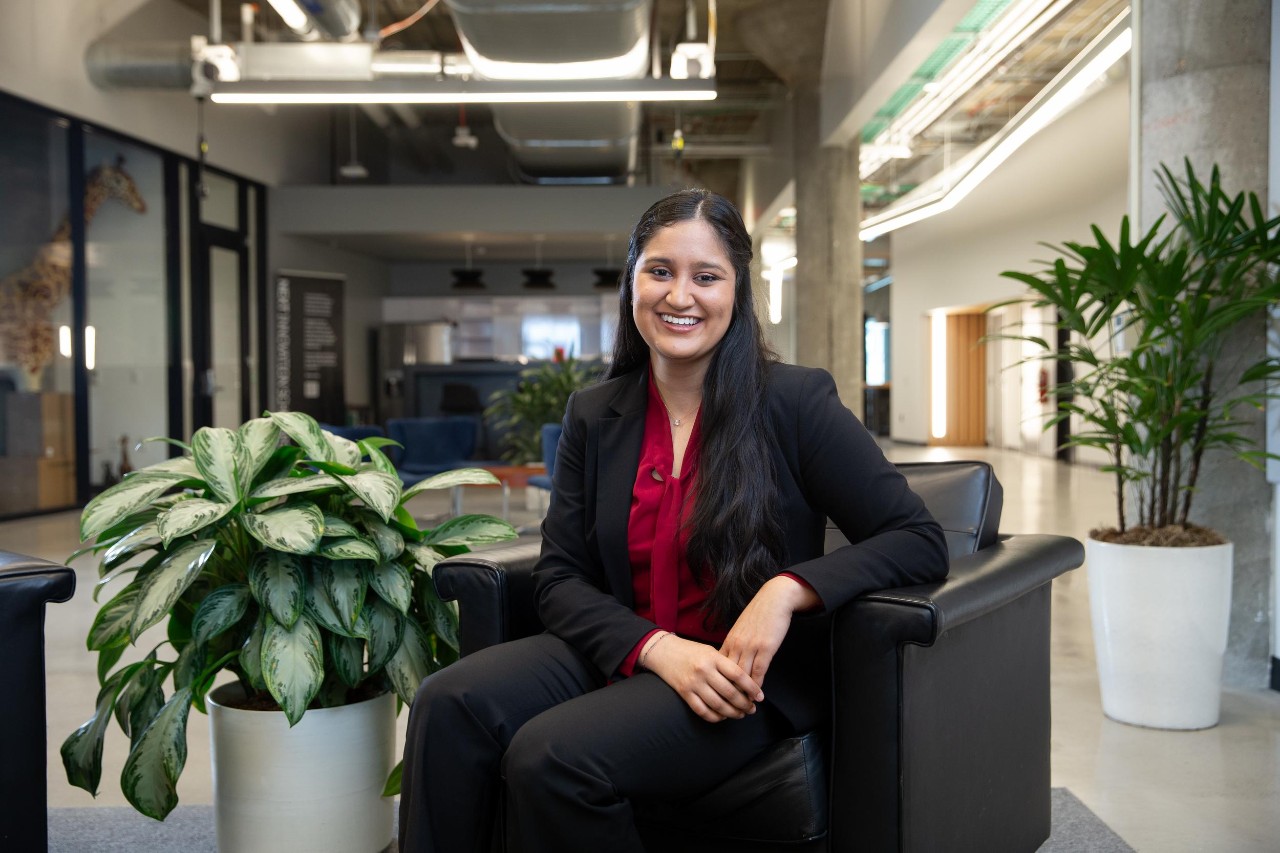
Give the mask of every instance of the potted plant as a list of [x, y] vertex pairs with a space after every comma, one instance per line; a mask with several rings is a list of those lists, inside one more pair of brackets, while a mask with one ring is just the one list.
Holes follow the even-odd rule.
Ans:
[[[438, 598], [429, 576], [436, 561], [474, 545], [513, 538], [511, 525], [486, 515], [464, 515], [423, 530], [404, 506], [422, 490], [496, 482], [490, 473], [473, 469], [449, 471], [405, 489], [381, 448], [393, 442], [379, 437], [352, 442], [323, 430], [306, 414], [283, 412], [248, 421], [237, 429], [198, 429], [182, 456], [135, 471], [93, 499], [81, 514], [81, 538], [102, 555], [95, 601], [104, 588], [114, 592], [98, 612], [87, 637], [88, 649], [98, 652], [100, 690], [92, 717], [64, 741], [61, 752], [69, 782], [97, 794], [104, 736], [113, 716], [132, 743], [120, 781], [125, 796], [139, 812], [161, 820], [177, 805], [176, 785], [186, 757], [186, 722], [191, 708], [213, 715], [215, 808], [221, 849], [252, 849], [380, 850], [391, 841], [391, 795], [399, 790], [398, 768], [388, 778], [394, 741], [395, 699], [410, 704], [422, 677], [458, 658], [456, 612]], [[301, 780], [271, 775], [293, 760], [253, 753], [301, 740], [303, 755], [338, 753], [343, 747], [329, 738], [338, 733], [355, 736], [354, 753], [368, 753], [364, 769], [349, 763]], [[237, 707], [279, 710], [249, 714], [274, 728], [251, 747], [226, 746], [255, 765], [248, 774], [222, 760], [218, 716]], [[310, 780], [335, 787], [310, 818], [296, 799]], [[329, 724], [318, 740], [305, 732], [322, 724], [315, 717], [369, 705], [357, 723]], [[166, 631], [140, 659], [122, 663], [126, 651], [163, 622]], [[257, 778], [265, 784], [257, 795], [236, 784]], [[225, 671], [235, 680], [210, 693], [217, 677]], [[352, 838], [351, 827], [369, 827], [375, 837]], [[382, 734], [371, 738], [364, 725], [379, 725]]]
[[598, 365], [589, 365], [558, 350], [555, 360], [522, 371], [515, 388], [493, 393], [486, 416], [493, 418], [495, 427], [505, 432], [503, 458], [513, 464], [536, 463], [542, 461], [541, 428], [546, 423], [558, 424], [562, 421], [569, 396], [574, 392], [595, 383], [599, 373]]
[[1093, 226], [1091, 242], [1065, 242], [1044, 271], [1003, 273], [1031, 288], [1026, 303], [1055, 311], [1070, 340], [1062, 349], [1037, 336], [1005, 335], [1035, 345], [1037, 358], [1069, 365], [1068, 377], [1054, 388], [1058, 403], [1046, 429], [1068, 419], [1073, 424], [1067, 446], [1096, 448], [1106, 453], [1115, 482], [1115, 526], [1091, 531], [1087, 547], [1091, 604], [1104, 712], [1115, 720], [1157, 728], [1194, 729], [1216, 725], [1230, 607], [1233, 546], [1219, 533], [1194, 524], [1192, 509], [1203, 467], [1222, 454], [1258, 464], [1265, 456], [1239, 417], [1247, 408], [1260, 408], [1270, 396], [1265, 384], [1280, 372], [1280, 362], [1270, 355], [1242, 365], [1226, 346], [1245, 320], [1256, 319], [1280, 299], [1280, 285], [1271, 266], [1280, 254], [1280, 218], [1267, 218], [1255, 194], [1227, 194], [1216, 166], [1205, 184], [1187, 161], [1183, 177], [1162, 166], [1157, 176], [1169, 212], [1134, 242], [1127, 217], [1114, 244]]

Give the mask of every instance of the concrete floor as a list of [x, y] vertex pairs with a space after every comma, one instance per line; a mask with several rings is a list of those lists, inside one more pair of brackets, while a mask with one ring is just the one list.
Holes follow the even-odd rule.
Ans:
[[[1052, 785], [1068, 788], [1138, 851], [1280, 851], [1280, 693], [1266, 690], [1224, 690], [1221, 725], [1201, 732], [1165, 732], [1127, 726], [1106, 719], [1101, 711], [1090, 626], [1086, 568], [1057, 580], [1053, 597], [1052, 656]], [[90, 715], [96, 691], [95, 657], [85, 652], [84, 639], [96, 608], [91, 596], [97, 569], [91, 558], [76, 561], [79, 589], [73, 601], [49, 607], [47, 618], [49, 801], [51, 806], [122, 805], [118, 781], [128, 742], [114, 727], [108, 732], [102, 790], [97, 800], [66, 783], [58, 750], [61, 740]], [[974, 458], [991, 460], [1006, 491], [1001, 531], [1058, 533], [1083, 538], [1090, 527], [1111, 516], [1111, 478], [1097, 471], [1012, 452], [892, 446], [886, 452], [896, 461]], [[75, 547], [77, 514], [65, 513], [0, 524], [0, 547], [61, 562]], [[189, 754], [178, 792], [183, 803], [211, 803], [207, 718], [192, 712], [189, 723]], [[501, 513], [501, 499], [497, 490], [471, 489], [466, 493], [466, 511]], [[414, 515], [425, 516], [448, 511], [447, 496], [429, 494], [415, 499]], [[511, 521], [518, 525], [537, 522], [514, 492]], [[162, 637], [143, 637], [147, 650]]]

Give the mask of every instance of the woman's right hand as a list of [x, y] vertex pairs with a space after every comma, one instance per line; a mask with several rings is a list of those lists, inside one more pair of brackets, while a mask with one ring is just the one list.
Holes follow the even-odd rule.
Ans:
[[757, 683], [736, 663], [711, 646], [682, 638], [676, 635], [657, 634], [648, 641], [641, 656], [645, 668], [655, 673], [677, 692], [698, 716], [710, 722], [719, 722], [726, 719], [738, 719], [755, 712], [755, 703], [763, 699], [763, 692]]

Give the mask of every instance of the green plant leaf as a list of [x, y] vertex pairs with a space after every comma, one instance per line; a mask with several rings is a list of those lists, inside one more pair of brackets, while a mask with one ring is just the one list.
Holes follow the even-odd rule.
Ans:
[[356, 443], [342, 436], [338, 436], [327, 430], [322, 430], [322, 434], [331, 449], [334, 461], [355, 469], [359, 465], [362, 453], [360, 448]]
[[422, 682], [434, 669], [430, 646], [427, 638], [420, 627], [413, 620], [407, 620], [400, 645], [385, 665], [387, 676], [398, 696], [407, 704], [411, 704], [418, 689]]
[[430, 574], [436, 564], [446, 557], [431, 546], [423, 543], [410, 542], [406, 544], [406, 549], [411, 555], [418, 566]]
[[165, 700], [162, 687], [165, 670], [155, 667], [156, 660], [154, 652], [146, 658], [148, 665], [140, 669], [128, 680], [120, 694], [114, 709], [114, 716], [122, 731], [131, 738], [131, 746], [135, 745], [141, 734], [163, 706]]
[[193, 498], [178, 503], [161, 514], [157, 521], [157, 528], [162, 537], [163, 547], [168, 548], [175, 539], [194, 533], [224, 517], [232, 508], [231, 504], [197, 498]]
[[314, 552], [319, 544], [323, 533], [324, 517], [319, 507], [311, 503], [304, 503], [284, 506], [261, 513], [247, 513], [239, 517], [244, 528], [257, 540], [270, 548], [293, 554], [309, 554]]
[[186, 739], [186, 724], [191, 705], [191, 690], [185, 688], [176, 691], [143, 732], [130, 752], [122, 771], [121, 784], [124, 795], [140, 813], [162, 821], [178, 803], [176, 784], [185, 764], [187, 750]]
[[195, 432], [192, 439], [193, 456], [196, 466], [208, 486], [223, 503], [236, 504], [243, 495], [241, 480], [248, 462], [244, 448], [236, 431], [217, 427], [202, 427]]
[[264, 482], [250, 493], [250, 499], [263, 499], [279, 497], [292, 494], [340, 488], [342, 484], [336, 477], [325, 473], [320, 473], [315, 475], [300, 477], [283, 477]]
[[318, 571], [313, 571], [312, 582], [306, 585], [306, 611], [326, 630], [337, 635], [357, 639], [363, 639], [363, 623], [357, 624], [354, 629], [345, 625], [320, 581], [321, 577]]
[[182, 649], [174, 666], [173, 679], [175, 688], [190, 688], [194, 690], [195, 682], [205, 665], [207, 656], [207, 649], [203, 644], [195, 642], [188, 642]]
[[121, 658], [127, 646], [127, 642], [101, 650], [99, 657], [97, 667], [99, 685], [105, 684], [111, 669]]
[[153, 473], [164, 473], [181, 475], [181, 479], [192, 479], [201, 478], [198, 469], [193, 459], [186, 455], [167, 459], [133, 471], [133, 475]]
[[124, 588], [99, 609], [90, 628], [87, 639], [87, 647], [91, 652], [126, 646], [130, 640], [129, 629], [133, 621], [140, 589], [140, 583], [135, 581]]
[[267, 686], [262, 672], [262, 649], [265, 632], [267, 614], [264, 612], [255, 623], [239, 654], [239, 663], [251, 687], [257, 690], [266, 690]]
[[401, 792], [403, 769], [403, 761], [398, 762], [389, 775], [382, 792], [382, 797], [393, 797], [399, 795]]
[[333, 452], [317, 422], [311, 416], [298, 412], [269, 412], [268, 415], [272, 421], [298, 444], [309, 459], [319, 461], [332, 462], [336, 461]]
[[455, 546], [471, 546], [511, 540], [518, 536], [514, 527], [506, 522], [488, 515], [468, 514], [449, 519], [427, 535], [424, 541], [430, 545]]
[[402, 614], [407, 614], [412, 601], [412, 576], [405, 567], [396, 562], [383, 562], [370, 567], [367, 571], [369, 584], [382, 599], [393, 606]]
[[339, 479], [385, 522], [390, 520], [401, 500], [402, 483], [396, 476], [375, 470], [364, 470], [350, 476], [340, 476]]
[[250, 600], [250, 589], [246, 584], [232, 583], [217, 588], [208, 594], [200, 604], [195, 614], [192, 625], [192, 643], [204, 644], [236, 624], [245, 616]]
[[327, 663], [331, 664], [342, 683], [349, 687], [356, 687], [361, 681], [363, 677], [364, 642], [360, 639], [341, 636], [331, 632], [325, 632], [324, 639], [327, 656]]
[[254, 598], [283, 626], [289, 630], [293, 627], [303, 610], [306, 582], [302, 559], [295, 555], [272, 551], [261, 551], [254, 557], [248, 572], [249, 584]]
[[184, 544], [171, 553], [153, 572], [140, 579], [142, 584], [130, 629], [130, 638], [135, 641], [147, 629], [158, 622], [169, 613], [173, 605], [199, 574], [217, 545], [217, 540], [203, 539]]
[[372, 513], [362, 513], [361, 520], [365, 529], [374, 542], [383, 560], [395, 560], [405, 551], [405, 541], [403, 536], [396, 530], [389, 525], [384, 523]]
[[359, 563], [353, 560], [341, 559], [323, 563], [317, 560], [316, 571], [318, 579], [343, 626], [348, 631], [356, 633], [356, 624], [365, 601], [367, 581]]
[[361, 534], [354, 525], [342, 518], [331, 515], [324, 515], [324, 536], [329, 537], [357, 537]]
[[419, 602], [427, 624], [441, 642], [452, 648], [456, 652], [461, 650], [458, 634], [458, 615], [454, 605], [440, 598], [431, 577], [418, 575]]
[[253, 480], [264, 468], [270, 460], [280, 441], [281, 434], [279, 429], [270, 418], [257, 418], [246, 421], [239, 427], [238, 432], [246, 462], [242, 474], [240, 489], [242, 493], [247, 494]]
[[450, 488], [468, 485], [500, 485], [500, 481], [490, 472], [477, 468], [464, 468], [445, 471], [422, 480], [405, 490], [402, 496], [401, 503], [424, 491]]
[[372, 673], [382, 668], [395, 652], [401, 644], [407, 620], [388, 604], [375, 597], [366, 604], [361, 613], [360, 620], [363, 631], [368, 640], [368, 671]]
[[374, 469], [398, 477], [394, 464], [390, 460], [377, 446], [370, 443], [371, 440], [363, 440], [358, 443], [360, 448], [364, 454], [368, 455], [370, 462]]
[[377, 561], [382, 557], [375, 545], [365, 540], [356, 538], [347, 538], [322, 543], [318, 553], [332, 560], [362, 560]]
[[324, 677], [323, 656], [320, 630], [310, 617], [304, 613], [290, 630], [268, 615], [262, 646], [262, 673], [268, 689], [286, 715], [291, 726], [296, 725], [319, 690]]
[[65, 740], [59, 748], [68, 782], [91, 793], [96, 797], [101, 779], [103, 747], [106, 729], [110, 722], [115, 704], [123, 685], [119, 672], [99, 692], [94, 714]]
[[102, 559], [102, 566], [105, 567], [125, 559], [140, 551], [160, 543], [160, 535], [158, 523], [155, 519], [142, 524], [118, 539], [106, 551]]
[[82, 513], [80, 523], [80, 534], [82, 541], [93, 539], [132, 513], [150, 503], [170, 489], [176, 483], [168, 473], [148, 474], [140, 473], [129, 477], [99, 494], [88, 503]]

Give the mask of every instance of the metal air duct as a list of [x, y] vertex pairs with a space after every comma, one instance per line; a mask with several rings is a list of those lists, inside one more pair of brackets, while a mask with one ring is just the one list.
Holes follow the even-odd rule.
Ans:
[[[549, 78], [636, 79], [644, 77], [649, 65], [652, 0], [551, 0], [535, 3], [512, 0], [445, 0], [476, 76], [485, 79], [545, 79]], [[494, 105], [495, 129], [508, 144], [521, 177], [529, 182], [621, 182], [633, 171], [640, 126], [640, 109], [635, 103], [610, 104]]]

